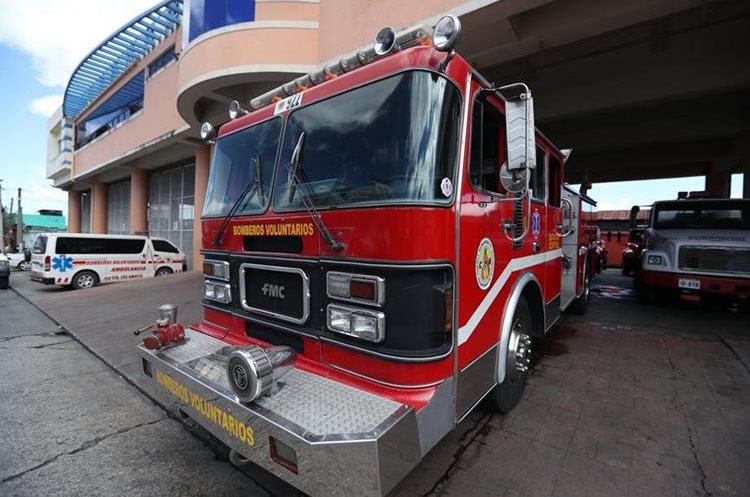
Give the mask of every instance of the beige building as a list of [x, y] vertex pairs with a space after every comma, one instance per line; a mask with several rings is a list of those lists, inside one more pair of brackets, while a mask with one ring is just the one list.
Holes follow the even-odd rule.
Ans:
[[[718, 105], [737, 108], [737, 101], [722, 102], [722, 95], [750, 87], [750, 66], [741, 63], [749, 31], [746, 2], [727, 2], [707, 8], [702, 0], [653, 0], [645, 3], [622, 0], [438, 0], [406, 2], [402, 0], [166, 0], [139, 16], [92, 50], [74, 72], [67, 87], [63, 107], [49, 121], [47, 176], [68, 193], [69, 230], [96, 233], [149, 233], [167, 238], [179, 245], [197, 265], [201, 243], [200, 218], [212, 150], [198, 139], [199, 123], [208, 120], [217, 126], [226, 121], [229, 101], [247, 102], [254, 96], [312, 70], [343, 53], [370, 42], [381, 26], [403, 27], [433, 20], [448, 12], [458, 15], [464, 27], [459, 51], [495, 82], [524, 79], [536, 91], [538, 121], [550, 126], [552, 138], [561, 146], [575, 145], [580, 167], [571, 162], [569, 177], [572, 182], [593, 171], [599, 163], [609, 165], [607, 152], [622, 157], [623, 147], [634, 152], [629, 162], [615, 161], [619, 168], [605, 169], [595, 180], [630, 179], [635, 170], [640, 178], [706, 174], [717, 189], [726, 189], [729, 175], [749, 166], [746, 120], [730, 111], [726, 122], [708, 136], [691, 123], [705, 118], [699, 113], [716, 114]], [[623, 134], [621, 117], [647, 104], [654, 111], [643, 115], [637, 131]], [[692, 116], [673, 104], [681, 98], [697, 98], [709, 94], [714, 105], [699, 105]], [[634, 153], [646, 145], [671, 160], [646, 166]], [[683, 143], [692, 143], [691, 156], [669, 152]], [[647, 64], [648, 74], [634, 72], [639, 64]], [[697, 77], [683, 77], [686, 64]], [[656, 132], [651, 128], [668, 129], [668, 137]], [[745, 173], [746, 195], [750, 192], [749, 175]], [[711, 40], [710, 51], [701, 40]]]

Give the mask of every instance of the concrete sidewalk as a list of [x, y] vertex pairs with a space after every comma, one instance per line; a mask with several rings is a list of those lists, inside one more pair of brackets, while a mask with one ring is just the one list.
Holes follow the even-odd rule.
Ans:
[[[521, 404], [506, 417], [477, 410], [429, 453], [423, 462], [392, 492], [396, 496], [468, 495], [546, 497], [555, 496], [743, 496], [750, 487], [750, 474], [745, 470], [750, 456], [750, 374], [743, 359], [750, 349], [746, 336], [719, 337], [699, 324], [679, 330], [664, 324], [683, 312], [679, 309], [648, 309], [662, 318], [651, 325], [637, 320], [624, 324], [613, 324], [644, 309], [633, 301], [595, 299], [592, 303], [597, 321], [567, 318], [553, 336], [537, 344], [542, 356], [538, 358]], [[11, 285], [68, 329], [79, 340], [144, 391], [158, 399], [163, 394], [143, 379], [134, 349], [139, 340], [131, 332], [155, 319], [158, 305], [168, 302], [180, 305], [180, 320], [186, 323], [200, 319], [201, 274], [189, 273], [167, 278], [114, 284], [83, 291], [66, 291], [14, 280]], [[736, 317], [719, 315], [732, 330], [738, 326]], [[253, 477], [274, 478], [262, 471]]]

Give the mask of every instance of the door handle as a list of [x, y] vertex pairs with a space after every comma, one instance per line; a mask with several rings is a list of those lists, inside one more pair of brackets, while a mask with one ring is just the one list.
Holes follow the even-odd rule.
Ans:
[[539, 242], [535, 241], [533, 242], [532, 243], [532, 251], [535, 253], [537, 253], [541, 251], [541, 245]]

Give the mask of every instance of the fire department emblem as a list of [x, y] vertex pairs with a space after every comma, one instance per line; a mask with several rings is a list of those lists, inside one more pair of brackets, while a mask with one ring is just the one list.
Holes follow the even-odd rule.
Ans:
[[494, 272], [494, 249], [490, 239], [484, 238], [479, 245], [476, 258], [475, 271], [478, 285], [482, 290], [486, 290], [490, 285]]

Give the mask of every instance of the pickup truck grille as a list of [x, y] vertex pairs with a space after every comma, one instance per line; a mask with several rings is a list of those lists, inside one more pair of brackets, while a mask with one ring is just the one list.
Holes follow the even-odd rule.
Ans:
[[681, 247], [679, 251], [678, 264], [680, 269], [685, 270], [694, 270], [718, 272], [731, 273], [750, 273], [750, 249], [735, 248]]

